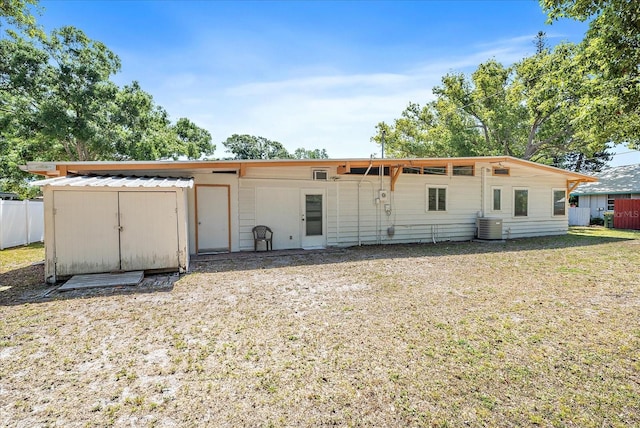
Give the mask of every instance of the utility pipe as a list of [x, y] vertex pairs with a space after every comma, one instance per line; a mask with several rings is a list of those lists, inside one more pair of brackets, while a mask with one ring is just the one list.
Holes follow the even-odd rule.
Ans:
[[360, 188], [362, 183], [366, 177], [372, 167], [372, 158], [368, 167], [364, 175], [360, 181], [358, 182], [357, 193], [357, 199], [358, 197], [357, 206], [357, 229], [358, 241], [358, 245], [361, 246], [361, 237], [360, 232], [361, 234], [360, 225], [360, 216], [361, 212], [360, 205]]

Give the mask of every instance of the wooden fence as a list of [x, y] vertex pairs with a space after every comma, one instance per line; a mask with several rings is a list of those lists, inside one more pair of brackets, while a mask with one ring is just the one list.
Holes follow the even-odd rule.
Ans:
[[40, 201], [18, 201], [0, 200], [0, 250], [11, 247], [28, 244], [35, 242], [42, 242], [44, 238], [44, 216], [43, 203]]
[[640, 230], [640, 199], [616, 199], [614, 202], [614, 228], [619, 229], [635, 229]]

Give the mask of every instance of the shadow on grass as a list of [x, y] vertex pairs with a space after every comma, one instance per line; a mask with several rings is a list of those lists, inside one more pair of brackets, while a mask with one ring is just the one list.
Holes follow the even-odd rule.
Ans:
[[[192, 256], [191, 273], [207, 273], [282, 268], [280, 267], [314, 266], [371, 260], [450, 256], [454, 256], [562, 249], [593, 246], [619, 242], [640, 240], [640, 232], [626, 231], [606, 231], [596, 228], [579, 228], [566, 235], [517, 239], [497, 242], [479, 241], [402, 244], [369, 245], [321, 250], [279, 250], [268, 252], [246, 252], [201, 256]], [[57, 300], [84, 299], [98, 297], [169, 292], [173, 290], [173, 283], [180, 278], [176, 275], [159, 274], [146, 275], [142, 283], [136, 286], [121, 286], [59, 292], [55, 290], [63, 283], [52, 285], [44, 283], [43, 264], [19, 268], [0, 274], [0, 306], [22, 305], [28, 303], [43, 303]]]
[[155, 274], [146, 276], [141, 283], [135, 286], [118, 286], [65, 291], [56, 291], [64, 282], [53, 285], [44, 282], [44, 266], [40, 264], [19, 268], [0, 274], [0, 306], [10, 306], [51, 302], [59, 300], [82, 299], [134, 294], [145, 294], [161, 292], [169, 292], [173, 290], [173, 283], [178, 279], [178, 275], [166, 274]]
[[338, 249], [334, 248], [323, 250], [279, 250], [268, 252], [248, 252], [232, 253], [204, 256], [192, 256], [191, 265], [191, 272], [203, 272], [207, 273], [277, 268], [291, 266], [319, 265], [370, 260], [448, 256], [502, 253], [524, 251], [532, 251], [594, 246], [618, 242], [632, 241], [640, 239], [640, 232], [626, 231], [619, 233], [607, 231], [604, 237], [601, 229], [585, 228], [576, 228], [566, 235], [514, 239], [506, 241], [474, 241], [407, 244], [390, 244], [357, 246]]

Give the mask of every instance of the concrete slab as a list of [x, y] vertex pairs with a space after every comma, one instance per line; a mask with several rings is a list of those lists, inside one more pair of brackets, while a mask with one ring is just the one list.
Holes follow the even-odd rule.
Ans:
[[144, 271], [131, 271], [133, 272], [115, 273], [95, 274], [75, 275], [59, 288], [58, 291], [65, 291], [81, 289], [104, 287], [123, 286], [134, 286], [139, 284], [142, 280], [144, 276]]

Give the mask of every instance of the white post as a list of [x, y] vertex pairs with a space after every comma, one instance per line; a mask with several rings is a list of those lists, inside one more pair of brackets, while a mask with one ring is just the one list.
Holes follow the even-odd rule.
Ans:
[[4, 250], [4, 240], [3, 236], [4, 224], [4, 215], [3, 217], [4, 205], [5, 205], [4, 200], [0, 200], [0, 250]]
[[26, 245], [30, 245], [29, 215], [29, 205], [28, 200], [23, 201], [23, 203], [25, 207], [25, 235], [26, 233], [25, 239]]

